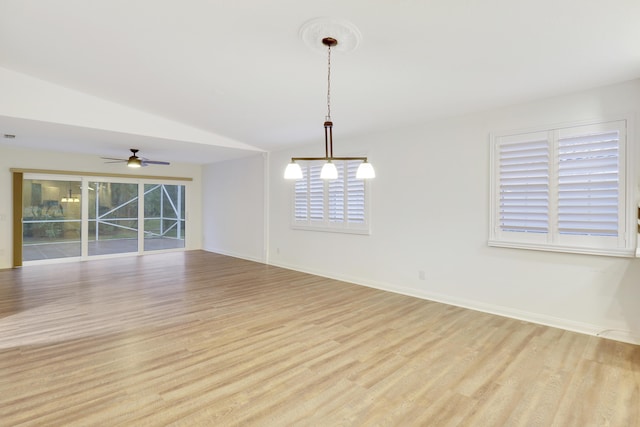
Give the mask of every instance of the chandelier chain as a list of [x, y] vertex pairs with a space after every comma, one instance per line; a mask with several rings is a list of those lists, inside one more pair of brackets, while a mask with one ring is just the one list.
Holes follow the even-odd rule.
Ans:
[[328, 49], [328, 62], [327, 83], [327, 120], [331, 122], [331, 108], [330, 103], [331, 81], [331, 47], [329, 44]]

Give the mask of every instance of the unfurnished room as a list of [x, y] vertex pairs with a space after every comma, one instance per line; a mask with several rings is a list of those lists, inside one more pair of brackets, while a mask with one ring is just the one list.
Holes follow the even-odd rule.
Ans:
[[640, 426], [640, 2], [631, 0], [497, 1], [430, 0], [294, 2], [171, 0], [0, 0], [0, 426]]

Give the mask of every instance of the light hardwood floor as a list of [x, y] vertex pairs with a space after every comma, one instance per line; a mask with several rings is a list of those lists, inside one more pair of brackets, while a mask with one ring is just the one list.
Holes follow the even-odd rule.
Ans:
[[0, 270], [0, 425], [51, 426], [143, 426], [166, 425], [189, 426], [372, 426], [640, 426], [640, 347], [495, 316], [200, 251]]

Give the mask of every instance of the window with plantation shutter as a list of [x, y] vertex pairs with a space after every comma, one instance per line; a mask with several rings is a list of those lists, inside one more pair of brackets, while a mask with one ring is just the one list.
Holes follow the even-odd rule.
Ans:
[[626, 201], [633, 196], [626, 184], [630, 171], [626, 157], [626, 120], [616, 121], [570, 126], [534, 132], [493, 136], [491, 147], [491, 204], [489, 245], [533, 249], [607, 255], [632, 256], [634, 246], [631, 222], [633, 215], [627, 208]]
[[502, 144], [499, 148], [500, 163], [499, 167], [500, 191], [500, 228], [505, 231], [535, 233], [547, 233], [549, 222], [549, 142], [545, 139], [531, 135], [531, 139], [515, 142]]
[[309, 162], [301, 165], [303, 178], [296, 181], [294, 185], [293, 219], [292, 224], [293, 228], [344, 232], [360, 234], [369, 234], [367, 192], [367, 184], [365, 180], [356, 179], [356, 173], [360, 160], [350, 160], [348, 161], [334, 161], [338, 172], [338, 180], [324, 180], [319, 177], [323, 164], [322, 162]]
[[619, 227], [618, 215], [619, 193], [619, 148], [620, 136], [618, 131], [608, 132], [563, 138], [558, 139], [558, 229], [561, 234], [579, 234], [610, 236], [617, 236]]

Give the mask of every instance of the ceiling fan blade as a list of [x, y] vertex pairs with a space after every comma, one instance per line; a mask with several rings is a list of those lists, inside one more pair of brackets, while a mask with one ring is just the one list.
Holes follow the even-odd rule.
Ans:
[[106, 164], [115, 163], [120, 163], [127, 162], [127, 160], [114, 160], [112, 161], [103, 162]]
[[161, 161], [144, 160], [142, 161], [143, 165], [146, 164], [164, 165], [170, 165], [170, 163], [169, 162]]
[[127, 159], [116, 158], [102, 157], [100, 158], [106, 160], [123, 161], [127, 161]]

